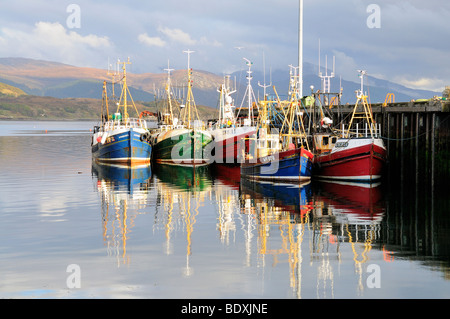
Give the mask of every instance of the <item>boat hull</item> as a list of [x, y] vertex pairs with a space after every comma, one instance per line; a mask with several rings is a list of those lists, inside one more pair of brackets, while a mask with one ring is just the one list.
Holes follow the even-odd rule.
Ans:
[[259, 181], [272, 181], [294, 183], [301, 183], [311, 180], [313, 161], [313, 154], [304, 148], [299, 148], [292, 150], [284, 151], [267, 156], [258, 158], [256, 162], [252, 163], [251, 160], [245, 160], [245, 162], [241, 163], [241, 177]]
[[319, 155], [315, 157], [314, 164], [314, 176], [323, 179], [340, 180], [345, 181], [364, 182], [377, 180], [381, 178], [387, 156], [386, 150], [381, 139], [355, 139], [351, 140], [345, 139], [339, 139], [336, 143], [336, 145], [332, 152]]
[[206, 165], [212, 162], [211, 150], [212, 146], [212, 136], [207, 132], [202, 130], [182, 129], [175, 129], [164, 132], [158, 133], [153, 138], [154, 141], [152, 155], [153, 161], [160, 164], [189, 166], [198, 165]]
[[[250, 137], [256, 133], [256, 127], [238, 127], [236, 128], [232, 128], [218, 129], [212, 132], [214, 139], [214, 158], [216, 163], [237, 164], [241, 162], [241, 155], [240, 153], [241, 141], [245, 139]], [[248, 149], [249, 145], [249, 141], [246, 141], [246, 148]]]
[[152, 150], [152, 146], [146, 139], [142, 139], [141, 135], [146, 131], [131, 128], [124, 130], [119, 130], [115, 132], [108, 133], [108, 136], [103, 140], [93, 141], [92, 150], [93, 159], [99, 163], [109, 163], [129, 165], [146, 165], [150, 164]]

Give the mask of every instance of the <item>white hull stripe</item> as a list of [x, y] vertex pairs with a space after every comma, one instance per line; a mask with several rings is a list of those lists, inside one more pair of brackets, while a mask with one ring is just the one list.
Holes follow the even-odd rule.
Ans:
[[96, 158], [96, 160], [100, 161], [111, 162], [115, 162], [132, 161], [149, 161], [150, 163], [150, 158], [146, 157], [125, 157], [123, 158]]
[[346, 180], [370, 180], [377, 179], [381, 178], [381, 175], [370, 175], [352, 176], [331, 176], [315, 175], [315, 177], [323, 179], [327, 179]]
[[248, 175], [247, 177], [251, 179], [256, 179], [275, 180], [283, 180], [287, 181], [288, 180], [295, 181], [308, 180], [312, 178], [308, 176], [256, 176]]

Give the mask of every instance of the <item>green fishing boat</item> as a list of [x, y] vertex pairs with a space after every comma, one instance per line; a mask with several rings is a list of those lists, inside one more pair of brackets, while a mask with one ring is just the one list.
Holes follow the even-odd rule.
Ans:
[[[167, 111], [164, 115], [164, 120], [158, 129], [152, 136], [153, 154], [153, 161], [160, 164], [190, 166], [203, 165], [207, 165], [211, 163], [213, 159], [211, 155], [213, 146], [212, 142], [213, 140], [211, 133], [206, 130], [202, 122], [199, 118], [192, 91], [192, 70], [189, 65], [189, 57], [188, 59], [188, 91], [185, 105], [180, 105], [182, 120], [180, 121], [173, 116], [173, 108], [170, 90], [170, 68], [166, 89], [168, 100], [168, 106]], [[184, 51], [189, 55], [194, 51]]]

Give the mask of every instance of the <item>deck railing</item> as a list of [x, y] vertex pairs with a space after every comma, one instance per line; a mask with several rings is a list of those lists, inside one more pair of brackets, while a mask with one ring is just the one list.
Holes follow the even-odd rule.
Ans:
[[105, 122], [104, 127], [105, 131], [117, 129], [138, 128], [142, 128], [146, 129], [147, 125], [146, 121], [138, 118], [129, 118], [125, 120], [121, 119], [119, 119], [111, 120], [107, 122]]
[[381, 136], [381, 124], [372, 124], [368, 125], [368, 123], [364, 123], [364, 125], [354, 124], [350, 129], [346, 128], [344, 124], [341, 125], [341, 130], [340, 128], [339, 132], [342, 138], [365, 138], [369, 137], [376, 138], [380, 138]]

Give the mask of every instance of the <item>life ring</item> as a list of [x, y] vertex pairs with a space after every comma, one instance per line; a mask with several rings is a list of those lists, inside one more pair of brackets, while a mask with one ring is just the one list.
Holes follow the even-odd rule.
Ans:
[[150, 136], [149, 132], [145, 132], [144, 134], [143, 132], [140, 136], [140, 141], [144, 141], [148, 140]]

